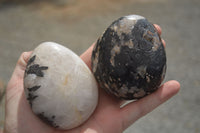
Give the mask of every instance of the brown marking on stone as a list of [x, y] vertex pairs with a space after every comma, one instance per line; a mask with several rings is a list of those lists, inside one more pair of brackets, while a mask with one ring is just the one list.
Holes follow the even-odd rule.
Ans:
[[121, 45], [128, 46], [131, 50], [134, 46], [134, 45], [131, 39], [128, 41], [127, 41]]
[[158, 50], [158, 49], [160, 42], [159, 37], [158, 36], [154, 36], [153, 41], [153, 45], [152, 50], [154, 51]]
[[153, 41], [153, 38], [154, 34], [148, 30], [145, 30], [144, 35], [143, 33], [143, 38], [148, 41], [151, 42]]
[[112, 48], [110, 55], [111, 54], [110, 62], [112, 66], [115, 66], [115, 59], [114, 59], [117, 53], [118, 55], [121, 51], [120, 46], [116, 45]]
[[144, 66], [141, 66], [137, 68], [137, 73], [141, 76], [139, 77], [145, 78], [146, 72], [146, 68], [148, 67]]
[[77, 121], [81, 121], [82, 120], [82, 116], [81, 111], [78, 110], [77, 107], [74, 107], [74, 111], [77, 119], [79, 120]]
[[158, 34], [157, 33], [157, 32], [154, 33], [148, 30], [146, 30], [143, 35], [143, 38], [152, 43], [153, 47], [152, 45], [152, 50], [155, 51], [157, 50], [160, 44], [160, 39]]
[[150, 78], [147, 74], [146, 76], [146, 80], [149, 84], [150, 82]]
[[138, 98], [142, 97], [147, 93], [142, 89], [140, 89], [140, 91], [133, 94], [134, 97]]
[[122, 97], [126, 97], [128, 91], [128, 87], [124, 84], [122, 86], [118, 91], [119, 96]]
[[69, 76], [67, 75], [66, 75], [64, 80], [63, 85], [67, 85]]

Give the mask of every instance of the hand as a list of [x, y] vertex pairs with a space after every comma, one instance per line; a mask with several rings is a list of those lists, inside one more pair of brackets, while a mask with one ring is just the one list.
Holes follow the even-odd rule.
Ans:
[[[176, 81], [169, 81], [165, 83], [155, 92], [137, 101], [128, 104], [121, 108], [120, 107], [124, 102], [110, 96], [103, 90], [99, 88], [99, 102], [97, 107], [95, 111], [91, 117], [85, 123], [78, 127], [70, 130], [64, 131], [58, 130], [48, 126], [39, 120], [32, 112], [25, 97], [23, 85], [23, 81], [24, 73], [26, 66], [28, 60], [32, 52], [24, 52], [20, 57], [17, 63], [16, 67], [10, 80], [7, 87], [6, 98], [6, 110], [5, 125], [4, 132], [7, 133], [121, 133], [133, 123], [140, 118], [150, 112], [158, 106], [170, 98], [178, 92], [180, 87], [179, 83]], [[80, 56], [90, 69], [91, 59], [90, 61], [92, 51], [94, 44], [85, 52]], [[161, 35], [161, 28], [157, 25], [154, 25], [158, 31]], [[164, 40], [163, 42], [164, 46], [165, 44]]]

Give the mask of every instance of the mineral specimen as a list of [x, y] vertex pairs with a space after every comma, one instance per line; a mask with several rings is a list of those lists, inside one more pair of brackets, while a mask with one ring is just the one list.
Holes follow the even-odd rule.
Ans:
[[108, 92], [114, 95], [119, 98], [128, 100], [133, 99], [138, 99], [143, 97], [151, 93], [157, 89], [163, 80], [165, 75], [166, 69], [166, 56], [164, 48], [160, 37], [154, 26], [150, 23], [144, 17], [137, 15], [131, 15], [122, 17], [115, 21], [106, 29], [104, 33], [97, 41], [92, 54], [92, 70], [98, 83], [99, 83], [100, 87], [105, 89]]
[[48, 124], [56, 128], [63, 129], [70, 129], [78, 126], [88, 119], [93, 112], [97, 104], [98, 96], [98, 90], [95, 79], [92, 73], [86, 65], [77, 55], [67, 48], [58, 44], [51, 42], [47, 42], [38, 46], [33, 52], [29, 60], [25, 71], [24, 82], [25, 94], [33, 112], [42, 120]]

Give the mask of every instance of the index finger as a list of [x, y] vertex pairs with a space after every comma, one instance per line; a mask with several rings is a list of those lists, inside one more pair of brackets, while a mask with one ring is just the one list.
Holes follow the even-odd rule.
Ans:
[[154, 26], [156, 29], [159, 35], [163, 34], [162, 33], [162, 30], [160, 26], [156, 24], [154, 24]]

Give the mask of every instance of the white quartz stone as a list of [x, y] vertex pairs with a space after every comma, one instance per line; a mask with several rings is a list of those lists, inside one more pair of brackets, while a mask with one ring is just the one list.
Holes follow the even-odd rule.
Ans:
[[97, 85], [92, 73], [85, 63], [80, 59], [77, 55], [67, 48], [58, 44], [51, 42], [46, 42], [39, 45], [33, 52], [27, 66], [24, 79], [24, 84], [25, 92], [27, 99], [31, 106], [33, 112], [48, 124], [57, 128], [62, 129], [70, 129], [78, 126], [87, 120], [91, 115], [95, 109], [98, 99], [98, 90]]

